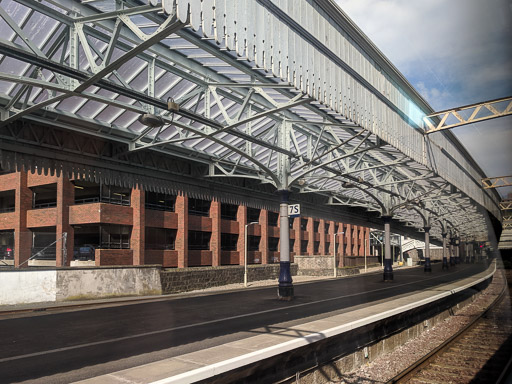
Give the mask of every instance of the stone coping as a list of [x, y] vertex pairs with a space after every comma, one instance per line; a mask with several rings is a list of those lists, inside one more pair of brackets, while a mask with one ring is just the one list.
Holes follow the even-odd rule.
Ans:
[[58, 271], [69, 270], [73, 271], [80, 270], [92, 270], [99, 269], [97, 270], [120, 269], [144, 269], [151, 268], [162, 269], [162, 265], [156, 264], [154, 265], [142, 265], [136, 266], [130, 265], [108, 266], [72, 266], [59, 267], [37, 266], [31, 266], [28, 268], [10, 268], [0, 269], [0, 273], [9, 272], [23, 272], [46, 271]]

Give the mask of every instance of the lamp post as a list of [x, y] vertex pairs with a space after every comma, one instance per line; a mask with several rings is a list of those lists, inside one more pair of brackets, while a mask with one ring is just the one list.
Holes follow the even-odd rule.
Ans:
[[[369, 243], [369, 238], [364, 238], [364, 252], [365, 268], [365, 274], [367, 271], [367, 248], [368, 250], [370, 248]], [[367, 240], [368, 242], [368, 248], [366, 246]]]
[[334, 233], [334, 248], [333, 261], [334, 277], [337, 277], [337, 273], [336, 258], [336, 235], [343, 234], [345, 233], [343, 232], [337, 232], [339, 233]]
[[254, 224], [258, 224], [260, 222], [251, 222], [245, 225], [245, 236], [244, 241], [245, 239], [244, 256], [244, 287], [247, 287], [248, 273], [248, 266], [247, 268], [248, 260], [248, 228], [249, 226]]

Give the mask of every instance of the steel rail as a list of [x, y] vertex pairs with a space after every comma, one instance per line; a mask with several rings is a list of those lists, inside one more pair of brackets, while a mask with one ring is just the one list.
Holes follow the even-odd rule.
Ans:
[[504, 298], [507, 291], [507, 284], [504, 283], [501, 292], [494, 300], [485, 311], [476, 316], [465, 326], [429, 353], [419, 359], [410, 366], [386, 382], [386, 384], [405, 383], [412, 378], [422, 369], [431, 364], [433, 359], [440, 355], [469, 332], [488, 312], [496, 307]]

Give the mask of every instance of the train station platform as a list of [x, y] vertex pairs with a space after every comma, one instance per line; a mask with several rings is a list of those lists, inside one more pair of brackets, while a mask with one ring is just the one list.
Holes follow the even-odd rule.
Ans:
[[[311, 321], [306, 317], [300, 322], [291, 326], [273, 325], [253, 336], [161, 360], [87, 379], [79, 382], [91, 384], [150, 383], [155, 384], [205, 382], [233, 382], [249, 376], [249, 382], [258, 382], [258, 374], [260, 379], [273, 377], [272, 367], [277, 365], [284, 370], [288, 370], [291, 363], [300, 368], [306, 365], [305, 360], [321, 355], [320, 350], [333, 349], [333, 345], [346, 344], [343, 348], [337, 352], [340, 356], [350, 356], [352, 365], [370, 361], [383, 351], [396, 346], [407, 338], [418, 334], [412, 323], [425, 322], [425, 318], [448, 309], [451, 305], [478, 292], [494, 273], [496, 269], [494, 262], [488, 268], [460, 265], [457, 269], [472, 268], [475, 274], [447, 283], [432, 286], [422, 289], [425, 282], [405, 280], [402, 275], [390, 284], [383, 283], [377, 289], [381, 294], [370, 303], [358, 304], [340, 311], [333, 311]], [[400, 286], [416, 285], [415, 290], [387, 298], [385, 292]], [[333, 301], [350, 298], [354, 293], [340, 291], [323, 301]], [[383, 335], [388, 337], [387, 345], [374, 343]], [[436, 266], [430, 278], [434, 279], [436, 275], [442, 273], [440, 266]], [[291, 303], [290, 308], [306, 307], [307, 303]], [[418, 267], [402, 273], [415, 274], [421, 271]], [[350, 354], [350, 348], [354, 351], [359, 350], [358, 354]], [[264, 309], [259, 312], [274, 311], [274, 309]], [[395, 322], [396, 330], [390, 324]]]

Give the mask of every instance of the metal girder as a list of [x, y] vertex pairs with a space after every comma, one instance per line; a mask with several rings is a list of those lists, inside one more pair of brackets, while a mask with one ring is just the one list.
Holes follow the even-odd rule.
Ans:
[[[444, 111], [437, 112], [424, 117], [424, 121], [428, 128], [425, 132], [425, 134], [429, 134], [443, 130], [457, 127], [477, 122], [510, 115], [512, 114], [512, 96], [488, 101], [456, 108]], [[435, 123], [433, 118], [438, 118], [439, 122]]]
[[484, 187], [484, 189], [495, 188], [501, 187], [512, 186], [512, 176], [502, 176], [500, 177], [494, 177], [486, 178], [482, 179], [482, 183]]
[[[207, 164], [205, 177], [253, 179], [305, 193], [336, 197], [339, 201], [383, 212], [384, 199], [397, 203], [429, 196], [426, 192], [448, 182], [469, 187], [464, 203], [488, 205], [470, 182], [476, 178], [473, 169], [461, 174], [445, 173], [453, 161], [443, 153], [433, 153], [437, 164], [430, 163], [420, 133], [413, 128], [421, 111], [410, 101], [418, 99], [413, 88], [397, 88], [364, 54], [349, 67], [347, 53], [360, 55], [360, 50], [338, 30], [328, 13], [323, 15], [307, 1], [296, 2], [295, 7], [264, 1], [233, 2], [229, 12], [225, 13], [225, 0], [218, 0], [213, 8], [209, 2], [169, 1], [183, 27], [161, 13], [161, 8], [130, 0], [115, 3], [115, 7], [100, 9], [94, 1], [85, 5], [73, 0], [30, 1], [12, 0], [29, 11], [21, 22], [17, 14], [0, 3], [6, 26], [11, 26], [14, 38], [7, 33], [0, 40], [0, 79], [7, 84], [0, 98], [3, 107], [1, 137], [23, 145], [13, 126], [19, 118], [125, 144], [126, 152], [116, 156], [142, 156], [149, 151]], [[154, 114], [165, 124], [160, 127], [143, 127], [137, 119], [144, 113]], [[435, 148], [446, 148], [454, 160], [462, 164], [466, 160], [441, 139]], [[48, 33], [39, 40], [28, 26], [46, 23]], [[169, 97], [179, 104], [179, 111], [166, 111], [166, 101]], [[440, 195], [439, 205], [445, 205], [448, 212], [456, 203]], [[320, 34], [312, 27], [320, 19], [326, 34]], [[268, 29], [260, 19], [264, 12], [272, 21]], [[44, 143], [36, 134], [25, 144]], [[304, 24], [297, 24], [296, 17], [304, 15]], [[386, 88], [386, 96], [378, 90]], [[19, 66], [9, 67], [9, 61]], [[410, 108], [414, 115], [406, 116]]]
[[500, 209], [503, 210], [511, 210], [512, 208], [512, 200], [508, 199], [510, 200], [504, 200], [499, 203]]

